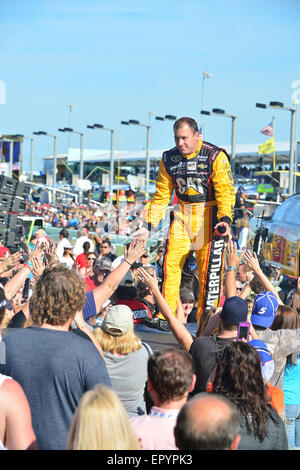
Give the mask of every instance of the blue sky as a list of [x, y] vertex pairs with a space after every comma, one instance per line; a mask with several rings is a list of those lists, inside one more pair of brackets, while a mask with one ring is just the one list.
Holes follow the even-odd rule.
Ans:
[[[200, 123], [202, 73], [207, 69], [213, 76], [205, 81], [204, 109], [210, 110], [216, 107], [237, 115], [237, 144], [262, 143], [267, 139], [259, 130], [272, 120], [272, 111], [254, 108], [256, 102], [282, 101], [287, 105], [292, 106], [292, 83], [300, 78], [300, 0], [290, 0], [163, 0], [57, 0], [0, 0], [0, 36], [1, 54], [0, 79], [6, 86], [6, 104], [0, 104], [0, 133], [20, 133], [31, 136], [33, 131], [42, 130], [56, 134], [58, 128], [68, 126], [69, 120], [68, 104], [77, 105], [72, 114], [72, 128], [85, 131], [85, 148], [109, 148], [109, 132], [87, 130], [86, 125], [98, 122], [117, 130], [119, 120], [135, 119], [148, 123], [150, 110], [154, 115], [174, 114], [179, 117], [185, 115], [192, 116]], [[218, 145], [229, 145], [231, 137], [231, 120], [210, 115], [205, 120], [205, 139]], [[121, 126], [121, 148], [125, 150], [140, 150], [145, 147], [146, 130], [138, 126]], [[165, 149], [173, 146], [172, 123], [156, 121], [152, 118], [151, 147]], [[288, 141], [290, 137], [290, 112], [275, 111], [275, 133], [277, 141]], [[36, 169], [42, 156], [52, 154], [52, 138], [38, 137], [35, 141]], [[59, 133], [58, 152], [67, 151], [68, 136]], [[71, 146], [79, 147], [79, 137], [71, 136]], [[24, 154], [29, 154], [29, 142], [24, 144]]]

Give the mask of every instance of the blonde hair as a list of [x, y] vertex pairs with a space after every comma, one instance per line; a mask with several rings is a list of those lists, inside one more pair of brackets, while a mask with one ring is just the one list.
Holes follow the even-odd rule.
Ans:
[[139, 444], [132, 428], [126, 411], [117, 394], [111, 389], [105, 386], [96, 385], [93, 390], [85, 392], [81, 399], [73, 417], [69, 431], [67, 445], [67, 450], [140, 450]]
[[96, 328], [94, 328], [93, 332], [96, 338], [100, 344], [103, 350], [112, 353], [125, 354], [123, 355], [129, 354], [138, 350], [142, 348], [142, 343], [139, 337], [134, 334], [134, 327], [127, 333], [123, 335], [119, 336], [113, 336], [103, 330], [99, 327]]

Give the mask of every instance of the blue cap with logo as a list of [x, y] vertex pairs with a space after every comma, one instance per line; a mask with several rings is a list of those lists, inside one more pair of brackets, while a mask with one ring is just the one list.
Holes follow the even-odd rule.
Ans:
[[252, 310], [251, 319], [251, 323], [254, 325], [269, 328], [272, 324], [274, 320], [278, 306], [278, 300], [276, 296], [272, 292], [268, 291], [264, 291], [256, 296], [254, 302]]
[[262, 376], [264, 381], [267, 382], [270, 380], [273, 375], [275, 366], [274, 361], [267, 346], [263, 341], [256, 339], [252, 340], [247, 343], [249, 344], [256, 349], [260, 356], [261, 362]]

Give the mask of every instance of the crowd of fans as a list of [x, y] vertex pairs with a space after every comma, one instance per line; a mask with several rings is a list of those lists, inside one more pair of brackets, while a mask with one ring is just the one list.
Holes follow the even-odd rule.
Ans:
[[[199, 450], [203, 449], [282, 450], [300, 448], [300, 277], [295, 285], [284, 278], [279, 271], [265, 272], [255, 254], [248, 250], [239, 252], [234, 240], [227, 243], [222, 297], [220, 307], [203, 311], [194, 335], [188, 325], [196, 322], [197, 301], [199, 293], [196, 263], [192, 251], [183, 268], [179, 302], [175, 315], [161, 293], [163, 270], [164, 245], [159, 243], [153, 252], [147, 251], [143, 240], [135, 239], [125, 245], [122, 253], [117, 253], [110, 237], [114, 233], [130, 235], [136, 231], [143, 217], [143, 206], [133, 204], [113, 212], [109, 219], [105, 207], [44, 207], [32, 202], [27, 207], [28, 213], [42, 215], [45, 219], [45, 227], [34, 233], [27, 248], [12, 254], [4, 246], [0, 247], [0, 445], [2, 449], [78, 450], [82, 449], [137, 450]], [[167, 345], [156, 350], [142, 340], [141, 327], [163, 331], [174, 337], [174, 347]], [[249, 321], [251, 335], [244, 341], [237, 341], [239, 323]], [[48, 226], [61, 227], [60, 240], [56, 245], [47, 236]], [[70, 234], [76, 230], [76, 243], [70, 243]], [[166, 320], [156, 322], [158, 313]], [[112, 223], [117, 231], [109, 232]]]
[[128, 235], [135, 232], [143, 222], [143, 215], [145, 207], [141, 201], [121, 203], [117, 206], [115, 205], [111, 207], [107, 204], [90, 203], [88, 204], [76, 204], [73, 200], [69, 205], [61, 204], [56, 205], [27, 200], [25, 210], [25, 214], [31, 216], [43, 216], [45, 227], [52, 227], [65, 228], [71, 230], [75, 230], [84, 227], [91, 231], [96, 231], [101, 234], [105, 233], [109, 234]]

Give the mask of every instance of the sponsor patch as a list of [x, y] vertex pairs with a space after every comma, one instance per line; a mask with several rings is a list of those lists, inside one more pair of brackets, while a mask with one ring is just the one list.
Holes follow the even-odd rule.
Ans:
[[199, 164], [198, 165], [198, 169], [203, 170], [208, 168], [208, 165], [201, 163]]
[[187, 171], [195, 171], [197, 168], [197, 162], [193, 162], [195, 161], [191, 162], [187, 162]]

